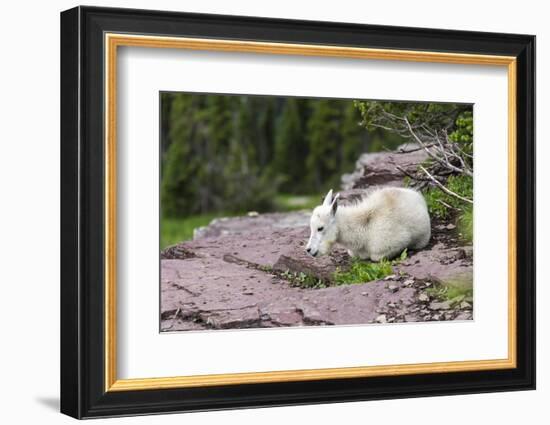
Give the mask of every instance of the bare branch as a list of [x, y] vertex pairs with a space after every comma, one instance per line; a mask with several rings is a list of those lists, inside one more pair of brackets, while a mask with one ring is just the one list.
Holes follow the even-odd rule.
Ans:
[[405, 117], [401, 117], [391, 113], [384, 110], [382, 112], [385, 116], [395, 120], [402, 121], [407, 120], [407, 118]]
[[473, 159], [473, 155], [471, 155], [467, 153], [460, 147], [458, 143], [455, 143], [455, 147], [460, 151], [460, 153], [467, 157], [471, 159]]
[[430, 129], [426, 124], [422, 124], [421, 128], [431, 137], [434, 138], [436, 137], [436, 133], [435, 130]]
[[407, 118], [403, 118], [409, 130], [409, 132], [415, 140], [427, 153], [431, 158], [437, 161], [442, 161], [434, 155], [430, 150], [426, 144], [422, 141], [414, 131], [411, 126]]
[[[425, 148], [421, 146], [421, 147], [406, 150], [404, 149], [400, 149], [395, 152], [399, 153], [409, 153], [418, 151], [423, 149]], [[434, 144], [430, 144], [425, 147], [430, 148], [434, 146]]]
[[436, 201], [446, 207], [446, 208], [458, 211], [462, 211], [462, 209], [454, 207], [447, 203], [439, 199], [436, 199]]
[[454, 158], [459, 161], [464, 170], [470, 170], [470, 168], [463, 159], [456, 151], [455, 149], [457, 144], [450, 142], [445, 146], [448, 146], [448, 152], [451, 157]]
[[457, 194], [446, 187], [433, 176], [421, 165], [419, 165], [419, 168], [429, 177], [431, 181], [435, 183], [441, 190], [449, 195], [468, 203], [473, 204], [473, 201], [469, 199]]
[[407, 126], [412, 137], [416, 140], [419, 145], [421, 145], [430, 157], [445, 167], [454, 171], [460, 174], [465, 174], [472, 177], [472, 173], [469, 169], [461, 168], [457, 167], [448, 160], [446, 151], [445, 151], [439, 138], [436, 138], [438, 144], [442, 146], [438, 149], [444, 157], [444, 159], [440, 158], [432, 152], [415, 132], [406, 117], [403, 118]]
[[444, 133], [446, 140], [446, 144], [449, 148], [448, 149], [451, 156], [459, 161], [462, 167], [466, 170], [468, 175], [473, 176], [472, 169], [468, 163], [464, 159], [462, 155], [473, 157], [467, 154], [462, 150], [457, 142], [454, 142], [449, 139], [446, 130]]
[[448, 164], [449, 163], [448, 156], [447, 152], [442, 143], [441, 140], [437, 134], [436, 133], [435, 137], [438, 143], [440, 149], [439, 149], [443, 156], [446, 164]]
[[170, 325], [166, 330], [172, 329], [176, 322], [181, 311], [181, 307], [179, 307], [176, 311], [172, 318], [171, 324]]
[[400, 131], [396, 129], [385, 126], [381, 124], [376, 123], [372, 123], [371, 126], [374, 127], [386, 130], [392, 132], [396, 133], [400, 133]]
[[403, 173], [405, 175], [414, 180], [419, 181], [430, 181], [429, 179], [423, 178], [419, 176], [413, 174], [409, 172], [400, 166], [396, 166], [396, 169]]

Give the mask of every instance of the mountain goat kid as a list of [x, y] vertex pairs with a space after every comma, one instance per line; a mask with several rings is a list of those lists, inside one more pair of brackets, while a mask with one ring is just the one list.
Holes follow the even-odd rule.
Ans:
[[359, 201], [350, 205], [338, 205], [338, 194], [333, 198], [332, 189], [328, 192], [322, 204], [314, 209], [310, 221], [310, 237], [305, 251], [314, 257], [325, 255], [330, 252], [334, 243], [338, 242], [346, 248], [351, 256], [378, 261], [382, 259], [390, 259], [400, 254], [405, 248], [420, 249], [428, 244], [431, 234], [430, 219], [425, 200], [420, 193], [412, 189], [388, 187], [375, 190]]

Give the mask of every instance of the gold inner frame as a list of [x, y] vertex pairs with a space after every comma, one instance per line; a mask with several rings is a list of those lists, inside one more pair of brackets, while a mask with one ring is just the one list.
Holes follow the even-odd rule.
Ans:
[[[105, 206], [105, 346], [105, 391], [123, 391], [278, 382], [364, 377], [491, 370], [515, 368], [517, 363], [516, 354], [516, 254], [517, 250], [516, 217], [516, 57], [502, 56], [382, 49], [243, 41], [169, 37], [105, 33], [105, 41]], [[116, 369], [117, 356], [116, 291], [116, 198], [116, 183], [117, 51], [118, 46], [239, 52], [384, 60], [499, 66], [507, 67], [508, 77], [508, 325], [508, 357], [504, 359], [353, 367], [238, 373], [129, 379], [118, 379]]]

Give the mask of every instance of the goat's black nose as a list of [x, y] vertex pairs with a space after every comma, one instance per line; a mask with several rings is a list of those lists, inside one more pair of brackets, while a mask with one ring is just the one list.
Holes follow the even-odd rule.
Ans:
[[306, 250], [309, 254], [311, 252], [311, 248], [307, 247], [309, 248], [306, 248]]

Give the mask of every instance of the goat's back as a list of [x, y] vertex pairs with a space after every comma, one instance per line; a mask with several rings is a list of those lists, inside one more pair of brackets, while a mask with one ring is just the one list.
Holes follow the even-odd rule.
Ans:
[[430, 220], [426, 203], [424, 197], [417, 191], [413, 189], [392, 187], [390, 188], [383, 188], [370, 193], [363, 201], [365, 207], [369, 209], [371, 218], [369, 225], [371, 232], [383, 234], [383, 237], [389, 237], [401, 240], [411, 247], [420, 248], [424, 246], [428, 243], [431, 231]]

